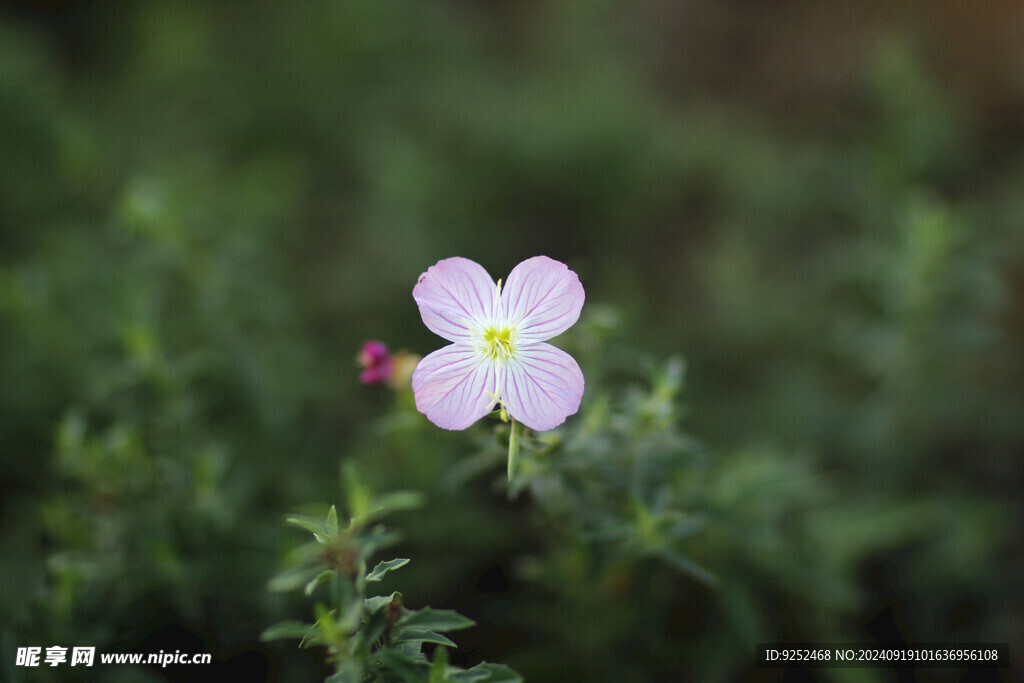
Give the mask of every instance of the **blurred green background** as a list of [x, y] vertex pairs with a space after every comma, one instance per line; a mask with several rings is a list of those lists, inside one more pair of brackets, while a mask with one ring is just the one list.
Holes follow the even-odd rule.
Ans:
[[[395, 577], [410, 604], [458, 609], [480, 625], [461, 634], [453, 662], [505, 662], [532, 680], [772, 680], [782, 672], [754, 668], [753, 647], [758, 641], [1009, 642], [1017, 663], [993, 678], [1020, 676], [1024, 637], [1024, 464], [1024, 8], [1009, 0], [975, 3], [693, 2], [75, 2], [22, 0], [0, 4], [0, 604], [3, 680], [50, 679], [12, 664], [17, 645], [92, 644], [102, 651], [210, 651], [215, 673], [253, 680], [311, 681], [324, 674], [320, 654], [258, 639], [274, 620], [309, 613], [302, 600], [265, 591], [296, 535], [282, 524], [284, 513], [340, 500], [339, 463], [357, 460], [377, 490], [422, 489], [426, 506], [393, 519], [412, 563]], [[469, 256], [498, 277], [536, 253], [564, 261], [579, 274], [588, 294], [584, 320], [563, 345], [581, 358], [588, 380], [584, 416], [627, 410], [650, 368], [677, 354], [687, 358], [686, 388], [661, 429], [693, 435], [709, 460], [697, 507], [716, 520], [693, 550], [720, 579], [714, 587], [650, 559], [609, 558], [528, 492], [510, 502], [500, 487], [502, 464], [453, 486], [445, 475], [490, 436], [488, 424], [468, 434], [444, 434], [402, 410], [385, 388], [360, 386], [354, 357], [366, 338], [424, 355], [443, 343], [423, 327], [410, 293], [419, 274], [442, 257]], [[86, 673], [107, 680], [196, 680], [192, 670], [107, 668]], [[845, 671], [850, 680], [888, 680], [881, 672]]]

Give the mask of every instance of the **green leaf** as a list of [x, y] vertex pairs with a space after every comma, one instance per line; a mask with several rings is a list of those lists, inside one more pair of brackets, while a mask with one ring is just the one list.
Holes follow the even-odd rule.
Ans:
[[324, 560], [324, 550], [321, 543], [315, 540], [311, 540], [291, 550], [287, 554], [286, 565], [293, 568], [303, 566], [311, 568], [314, 564], [326, 567]]
[[296, 621], [291, 620], [280, 622], [268, 628], [261, 634], [260, 639], [266, 641], [289, 638], [305, 639], [310, 633], [315, 628], [311, 625]]
[[362, 667], [357, 662], [351, 661], [345, 661], [336, 663], [337, 668], [336, 672], [325, 680], [325, 683], [361, 683], [363, 680], [363, 674]]
[[379, 610], [372, 613], [359, 633], [359, 644], [356, 651], [364, 652], [363, 656], [368, 655], [373, 646], [382, 635], [387, 627], [387, 617], [386, 610]]
[[696, 580], [710, 587], [714, 587], [718, 585], [719, 581], [715, 575], [699, 566], [691, 560], [675, 552], [666, 549], [662, 549], [654, 553], [655, 556], [659, 557], [677, 569], [689, 575]]
[[304, 592], [307, 597], [311, 595], [317, 586], [334, 578], [337, 573], [333, 570], [325, 570], [308, 582], [304, 588]]
[[408, 614], [397, 623], [400, 627], [437, 631], [441, 632], [466, 628], [476, 625], [474, 621], [451, 610], [436, 610], [428, 607]]
[[332, 505], [329, 510], [324, 527], [329, 537], [334, 538], [338, 537], [338, 521], [336, 509], [334, 505]]
[[426, 661], [425, 655], [421, 653], [422, 645], [422, 641], [406, 641], [408, 642], [395, 643], [392, 648], [415, 661]]
[[387, 596], [376, 596], [365, 599], [364, 603], [367, 610], [371, 612], [374, 612], [397, 598], [401, 599], [402, 595], [400, 592], [394, 592]]
[[505, 665], [484, 662], [467, 670], [452, 674], [449, 679], [453, 683], [523, 683], [523, 678], [511, 668]]
[[430, 666], [429, 679], [430, 683], [445, 683], [447, 679], [448, 660], [447, 651], [444, 647], [438, 647], [435, 651], [433, 659]]
[[408, 563], [409, 559], [398, 558], [388, 561], [382, 561], [367, 575], [365, 580], [368, 582], [380, 581], [386, 573], [401, 567]]
[[399, 643], [405, 642], [432, 643], [453, 647], [458, 647], [455, 643], [446, 637], [433, 631], [420, 629], [415, 629], [401, 628], [396, 631], [396, 635], [392, 642]]
[[401, 536], [396, 532], [388, 531], [382, 526], [376, 526], [366, 534], [355, 540], [360, 553], [363, 557], [368, 557], [379, 550], [395, 544], [401, 540]]
[[312, 580], [321, 572], [321, 568], [317, 567], [299, 567], [289, 569], [274, 577], [268, 582], [268, 590], [278, 592], [290, 591], [306, 585]]
[[364, 525], [394, 512], [417, 509], [422, 506], [424, 497], [421, 493], [410, 491], [397, 491], [377, 497], [370, 502], [359, 517], [359, 522]]
[[361, 610], [364, 604], [361, 599], [362, 590], [346, 579], [342, 579], [336, 582], [337, 592], [337, 605], [343, 610], [348, 610], [352, 605]]
[[343, 464], [343, 481], [349, 513], [353, 519], [361, 521], [364, 515], [370, 507], [372, 498], [372, 492], [363, 480], [360, 472], [355, 463], [350, 460]]
[[347, 633], [353, 632], [357, 629], [363, 618], [363, 604], [353, 601], [345, 608], [340, 613], [337, 623], [338, 628]]
[[326, 543], [328, 538], [328, 534], [323, 521], [309, 516], [301, 515], [294, 515], [286, 518], [286, 522], [293, 525], [298, 526], [311, 532], [320, 543]]
[[401, 680], [411, 683], [428, 683], [428, 669], [425, 662], [418, 661], [394, 649], [383, 649], [374, 654], [370, 661], [378, 661], [385, 671], [396, 676]]

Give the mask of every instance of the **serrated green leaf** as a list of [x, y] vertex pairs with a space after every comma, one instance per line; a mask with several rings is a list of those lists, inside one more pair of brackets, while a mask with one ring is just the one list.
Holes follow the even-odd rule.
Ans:
[[476, 625], [474, 621], [451, 610], [436, 610], [428, 607], [408, 614], [397, 623], [400, 627], [437, 631], [441, 632], [466, 628]]
[[365, 599], [364, 603], [367, 610], [373, 612], [379, 609], [383, 606], [393, 601], [396, 597], [401, 598], [402, 596], [400, 592], [394, 592], [388, 596], [376, 596]]
[[302, 622], [291, 620], [280, 622], [268, 628], [261, 634], [260, 639], [266, 641], [289, 638], [293, 638], [304, 639], [310, 632], [313, 628], [313, 626]]
[[307, 583], [304, 589], [304, 593], [307, 597], [311, 595], [314, 590], [321, 584], [332, 579], [336, 576], [336, 571], [332, 570], [325, 570], [319, 574]]
[[403, 566], [409, 562], [409, 559], [399, 558], [388, 561], [382, 561], [367, 575], [365, 580], [368, 582], [380, 581], [387, 572], [392, 571]]
[[398, 628], [392, 642], [398, 643], [405, 642], [434, 643], [455, 648], [458, 647], [454, 642], [442, 635], [433, 631], [422, 629]]

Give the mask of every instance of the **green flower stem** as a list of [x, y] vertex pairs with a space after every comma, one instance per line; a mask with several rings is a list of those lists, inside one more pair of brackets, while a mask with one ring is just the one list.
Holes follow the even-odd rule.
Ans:
[[517, 457], [519, 452], [518, 423], [512, 418], [510, 418], [509, 454], [508, 465], [508, 480], [510, 484], [513, 479]]

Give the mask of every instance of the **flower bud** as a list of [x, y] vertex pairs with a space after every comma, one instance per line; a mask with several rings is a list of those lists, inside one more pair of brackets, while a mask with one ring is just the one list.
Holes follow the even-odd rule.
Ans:
[[393, 359], [386, 345], [378, 341], [370, 340], [365, 342], [358, 356], [358, 362], [364, 369], [360, 376], [360, 382], [369, 385], [387, 382], [391, 379], [394, 366]]

